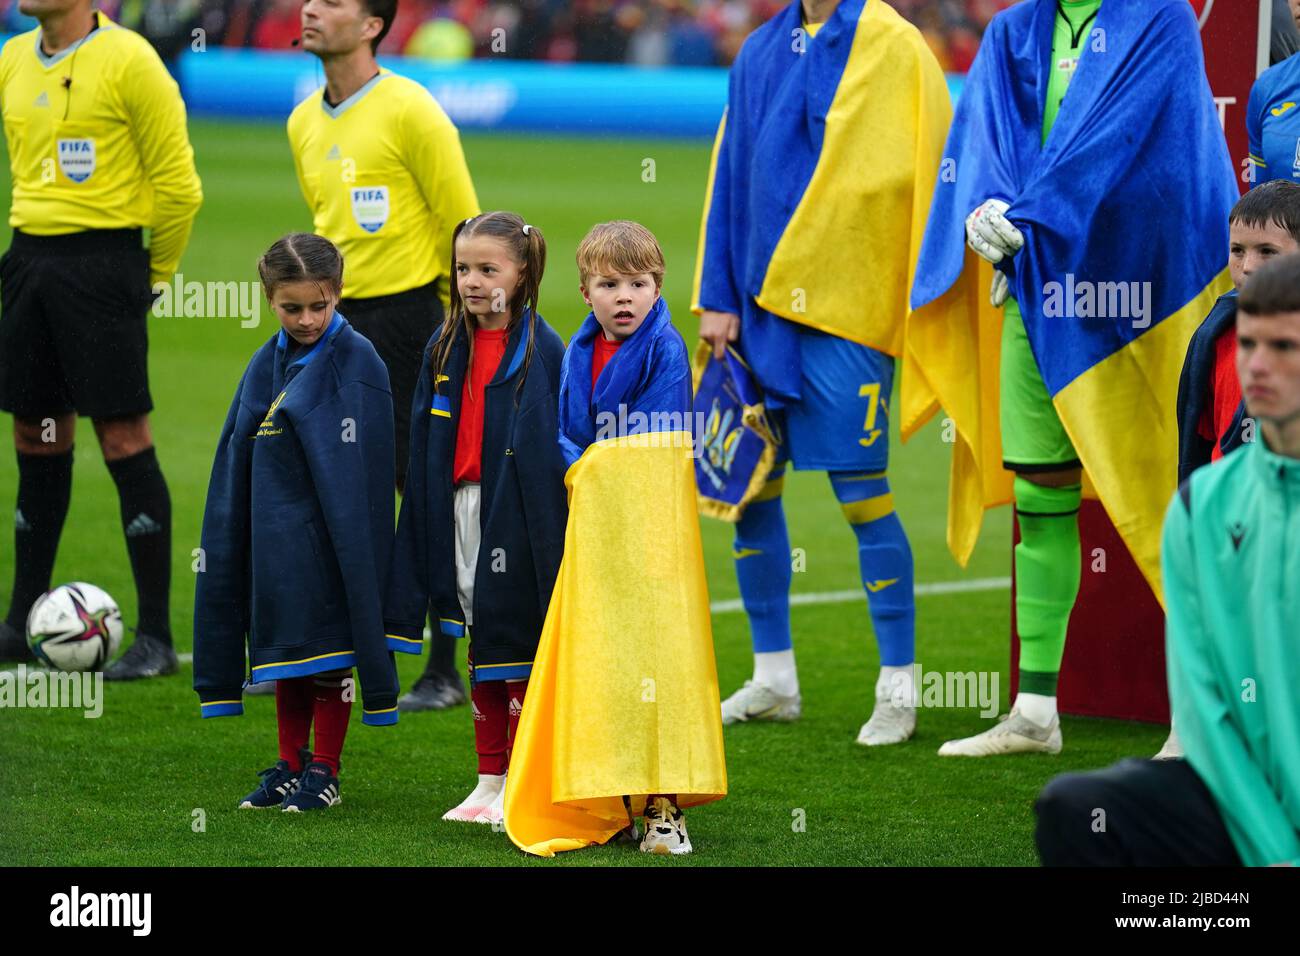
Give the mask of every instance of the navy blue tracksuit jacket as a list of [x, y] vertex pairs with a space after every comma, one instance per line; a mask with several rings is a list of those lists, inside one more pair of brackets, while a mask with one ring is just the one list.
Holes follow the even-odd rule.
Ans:
[[[562, 554], [567, 514], [566, 465], [556, 440], [558, 389], [565, 344], [539, 315], [533, 333], [533, 355], [521, 386], [528, 322], [519, 321], [509, 335], [502, 363], [485, 391], [480, 508], [481, 539], [473, 596], [471, 639], [475, 680], [514, 680], [529, 676]], [[428, 343], [412, 409], [408, 474], [389, 571], [384, 618], [390, 641], [405, 641], [418, 653], [426, 611], [432, 603], [443, 633], [460, 637], [466, 632], [456, 586], [452, 474], [462, 392], [468, 365], [468, 346], [462, 330], [454, 343], [443, 372], [446, 378], [435, 386], [432, 352], [437, 335]]]
[[[1214, 377], [1215, 367], [1215, 343], [1220, 336], [1235, 324], [1238, 298], [1236, 291], [1219, 296], [1209, 314], [1198, 328], [1191, 339], [1180, 376], [1177, 401], [1177, 413], [1179, 436], [1178, 481], [1180, 486], [1195, 469], [1211, 462], [1214, 443], [1199, 434], [1198, 427]], [[1243, 400], [1239, 405], [1229, 429], [1219, 440], [1222, 454], [1226, 455], [1243, 444], [1245, 405]]]
[[281, 331], [256, 352], [241, 381], [222, 430], [210, 480], [201, 541], [204, 565], [197, 577], [194, 622], [194, 683], [205, 717], [242, 714], [241, 694], [245, 679], [245, 644], [253, 683], [356, 666], [366, 724], [396, 723], [397, 676], [382, 620], [383, 575], [392, 541], [395, 470], [392, 404], [387, 373], [373, 346], [338, 313], [315, 345], [289, 354], [287, 336]]

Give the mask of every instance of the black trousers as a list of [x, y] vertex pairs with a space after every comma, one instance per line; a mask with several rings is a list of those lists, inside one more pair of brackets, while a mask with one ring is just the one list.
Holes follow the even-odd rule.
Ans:
[[1241, 866], [1241, 862], [1212, 795], [1194, 769], [1183, 760], [1159, 761], [1130, 758], [1101, 771], [1063, 774], [1050, 781], [1034, 804], [1037, 817], [1036, 842], [1044, 866]]
[[394, 294], [364, 299], [342, 299], [337, 308], [355, 329], [371, 341], [388, 370], [394, 407], [397, 484], [403, 488], [407, 471], [412, 400], [421, 369], [424, 347], [442, 324], [443, 316], [442, 304], [436, 290], [436, 282]]

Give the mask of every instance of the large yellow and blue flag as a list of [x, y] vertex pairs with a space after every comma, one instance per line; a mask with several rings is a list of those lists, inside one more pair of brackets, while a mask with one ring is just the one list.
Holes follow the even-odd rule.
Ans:
[[948, 140], [912, 291], [902, 373], [902, 430], [905, 439], [942, 407], [955, 425], [947, 543], [963, 565], [976, 543], [985, 508], [1010, 499], [1010, 476], [1001, 466], [997, 398], [1001, 315], [986, 305], [991, 269], [965, 247], [964, 219], [986, 199], [997, 197], [1011, 203], [1006, 217], [1025, 235], [1024, 248], [1002, 263], [1046, 387], [1094, 489], [1153, 589], [1159, 597], [1159, 535], [1164, 508], [1173, 493], [1177, 462], [1176, 392], [1189, 337], [1229, 283], [1227, 271], [1228, 214], [1237, 194], [1231, 161], [1206, 76], [1195, 17], [1185, 0], [1103, 1], [1055, 123], [1043, 142], [1043, 105], [1050, 72], [1056, 0], [1028, 0], [996, 16], [986, 32], [961, 96]]
[[814, 35], [802, 22], [800, 0], [796, 0], [748, 37], [730, 72], [728, 102], [716, 139], [700, 235], [692, 309], [735, 313], [743, 320], [739, 349], [773, 405], [801, 399], [800, 324], [897, 356], [901, 353], [908, 294], [952, 108], [943, 73], [918, 30], [880, 0], [843, 0]]
[[563, 557], [543, 628], [507, 776], [504, 812], [507, 835], [524, 851], [543, 856], [604, 842], [628, 825], [649, 794], [677, 795], [678, 806], [689, 807], [721, 798], [727, 789], [719, 697], [692, 463], [691, 376], [685, 345], [661, 297], [638, 329], [618, 349], [592, 387], [592, 344], [601, 327], [589, 314], [566, 353], [560, 378], [560, 445], [571, 464], [565, 478], [570, 500]]

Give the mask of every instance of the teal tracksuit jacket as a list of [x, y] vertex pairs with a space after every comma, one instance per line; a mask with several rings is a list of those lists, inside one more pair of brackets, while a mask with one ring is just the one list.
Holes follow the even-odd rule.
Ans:
[[1300, 864], [1300, 459], [1270, 452], [1262, 436], [1188, 477], [1169, 506], [1163, 533], [1162, 562], [1167, 611], [1167, 656], [1171, 703], [1187, 759], [1213, 794], [1237, 851], [1246, 865]]

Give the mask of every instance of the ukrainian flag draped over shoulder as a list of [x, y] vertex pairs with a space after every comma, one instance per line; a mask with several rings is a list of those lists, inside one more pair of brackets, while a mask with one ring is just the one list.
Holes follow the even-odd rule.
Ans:
[[902, 319], [952, 107], [943, 74], [918, 30], [880, 0], [843, 0], [812, 38], [803, 31], [798, 0], [748, 37], [730, 73], [728, 105], [717, 135], [699, 244], [692, 309], [732, 312], [742, 316], [741, 349], [767, 393], [792, 402], [800, 398], [798, 322], [897, 356], [902, 348]]
[[1159, 535], [1163, 510], [1174, 490], [1177, 454], [1176, 399], [1178, 377], [1190, 336], [1229, 283], [1226, 269], [1227, 217], [1238, 190], [1206, 75], [1195, 17], [1185, 0], [1104, 0], [1057, 118], [1044, 145], [1041, 134], [1056, 5], [1054, 0], [1032, 0], [997, 15], [986, 32], [957, 108], [913, 285], [902, 376], [902, 431], [907, 438], [941, 406], [956, 424], [947, 534], [951, 552], [964, 565], [977, 540], [984, 508], [1010, 499], [1010, 475], [1001, 468], [998, 417], [999, 314], [986, 305], [991, 269], [965, 247], [964, 219], [988, 197], [1009, 201], [1008, 217], [1025, 236], [1025, 247], [1004, 266], [1045, 384], [1096, 492], [1158, 597]]
[[630, 822], [623, 799], [674, 793], [683, 808], [715, 800], [727, 792], [720, 708], [697, 510], [690, 427], [690, 374], [685, 347], [661, 298], [641, 325], [608, 362], [592, 394], [592, 345], [600, 326], [590, 314], [566, 352], [560, 386], [560, 442], [571, 463], [565, 479], [570, 499], [564, 553], [541, 637], [507, 777], [504, 814], [507, 833], [520, 849], [543, 856], [605, 842]]

